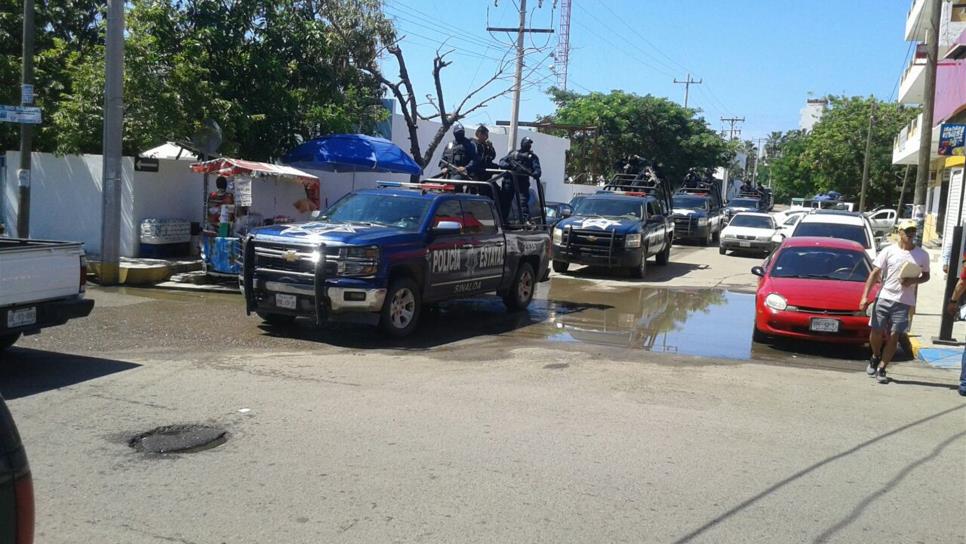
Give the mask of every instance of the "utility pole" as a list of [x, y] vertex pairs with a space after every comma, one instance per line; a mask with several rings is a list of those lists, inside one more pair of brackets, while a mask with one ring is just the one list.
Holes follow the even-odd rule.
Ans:
[[762, 138], [758, 138], [756, 141], [756, 153], [755, 162], [753, 170], [753, 186], [758, 187], [757, 173], [758, 171], [758, 165], [761, 160], [763, 155], [762, 153], [761, 142], [766, 139]]
[[[24, 122], [20, 128], [20, 150], [18, 174], [18, 207], [17, 236], [21, 238], [29, 238], [30, 214], [32, 137], [33, 126]], [[34, 17], [35, 13], [34, 0], [24, 0], [24, 7], [22, 37], [22, 79], [21, 106], [29, 106], [32, 101], [34, 39], [35, 30]]]
[[122, 187], [123, 65], [124, 45], [124, 0], [108, 0], [105, 58], [105, 78], [104, 121], [102, 150], [102, 212], [100, 281], [102, 285], [114, 285], [118, 283], [120, 258], [119, 254]]
[[869, 178], [870, 157], [871, 151], [871, 137], [876, 113], [877, 103], [873, 101], [871, 107], [868, 126], [862, 178], [859, 207], [859, 212], [865, 212], [866, 195]]
[[519, 26], [515, 28], [488, 27], [487, 31], [508, 32], [517, 32], [516, 49], [516, 63], [510, 131], [508, 142], [508, 152], [512, 152], [516, 148], [518, 132], [519, 113], [522, 85], [522, 76], [525, 52], [524, 43], [524, 34], [529, 33], [553, 33], [553, 29], [535, 29], [526, 27], [526, 20], [527, 14], [526, 10], [527, 0], [519, 0]]
[[942, 0], [928, 0], [932, 5], [932, 11], [930, 19], [929, 33], [927, 37], [927, 59], [925, 71], [925, 83], [922, 119], [920, 125], [920, 139], [917, 174], [916, 180], [913, 217], [917, 222], [916, 245], [921, 247], [924, 227], [926, 193], [930, 171], [930, 162], [932, 150], [932, 131], [933, 127], [939, 32], [942, 8]]
[[676, 84], [683, 84], [685, 87], [685, 91], [684, 108], [688, 108], [689, 96], [689, 90], [691, 85], [697, 85], [703, 83], [703, 78], [700, 80], [693, 80], [689, 72], [685, 81], [679, 81], [675, 78], [673, 82]]
[[735, 127], [737, 123], [741, 123], [745, 122], [745, 117], [731, 117], [727, 118], [723, 117], [721, 119], [722, 122], [726, 122], [730, 124], [729, 135], [730, 133], [729, 140], [734, 140], [736, 133], [740, 135], [740, 130], [736, 131]]
[[907, 165], [905, 171], [902, 184], [897, 206], [897, 217], [901, 217], [902, 215], [905, 194], [907, 191], [911, 168], [912, 168], [912, 165]]

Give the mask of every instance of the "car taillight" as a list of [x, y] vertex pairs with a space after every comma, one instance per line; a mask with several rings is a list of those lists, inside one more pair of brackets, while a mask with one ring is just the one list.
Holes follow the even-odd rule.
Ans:
[[29, 471], [15, 482], [16, 520], [16, 535], [15, 544], [33, 544], [34, 540], [35, 508], [32, 479]]
[[80, 269], [79, 288], [79, 292], [83, 293], [86, 291], [87, 273], [87, 261], [86, 256], [82, 255], [80, 257]]

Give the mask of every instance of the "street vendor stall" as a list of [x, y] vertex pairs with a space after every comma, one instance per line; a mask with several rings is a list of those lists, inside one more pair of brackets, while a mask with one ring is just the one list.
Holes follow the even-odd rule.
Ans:
[[241, 240], [251, 229], [265, 225], [303, 221], [309, 219], [311, 213], [319, 209], [319, 181], [317, 177], [292, 167], [230, 158], [221, 158], [190, 165], [193, 172], [218, 176], [217, 190], [207, 195], [206, 210], [206, 223], [202, 237], [202, 258], [206, 272], [215, 275], [236, 275], [240, 272]]

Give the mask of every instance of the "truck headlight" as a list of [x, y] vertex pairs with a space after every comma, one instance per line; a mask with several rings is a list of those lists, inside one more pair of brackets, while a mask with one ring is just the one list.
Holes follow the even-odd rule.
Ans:
[[554, 245], [563, 245], [563, 229], [555, 228], [552, 234], [552, 241]]
[[775, 310], [781, 311], [785, 310], [788, 306], [786, 299], [780, 295], [776, 293], [772, 293], [767, 296], [765, 300], [765, 305]]
[[634, 234], [628, 234], [625, 239], [625, 248], [637, 248], [641, 247], [641, 233], [636, 233]]
[[340, 276], [372, 276], [376, 274], [378, 270], [379, 258], [379, 250], [378, 246], [359, 246], [353, 247], [345, 247], [340, 249], [336, 269], [336, 274]]
[[357, 259], [378, 260], [379, 256], [379, 250], [378, 246], [368, 246], [366, 247], [348, 247], [345, 256], [350, 259]]

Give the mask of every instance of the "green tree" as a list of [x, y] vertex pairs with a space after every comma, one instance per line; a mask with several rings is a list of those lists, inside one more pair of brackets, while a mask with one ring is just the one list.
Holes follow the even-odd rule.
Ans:
[[805, 134], [798, 132], [783, 135], [777, 158], [770, 161], [770, 174], [777, 196], [783, 200], [798, 196], [808, 197], [820, 192], [832, 190], [840, 192], [848, 199], [857, 201], [860, 193], [866, 139], [870, 115], [874, 115], [871, 138], [869, 189], [866, 196], [867, 206], [894, 204], [898, 196], [896, 180], [901, 178], [901, 168], [892, 165], [892, 149], [894, 137], [902, 127], [918, 114], [918, 109], [881, 101], [874, 98], [848, 97], [829, 97], [829, 108], [811, 132]]
[[[208, 117], [219, 122], [225, 136], [221, 152], [258, 160], [273, 160], [302, 140], [333, 132], [365, 131], [388, 114], [381, 105], [382, 90], [371, 70], [376, 66], [379, 44], [393, 36], [392, 25], [382, 16], [380, 0], [337, 0], [322, 2], [311, 0], [240, 0], [226, 3], [217, 0], [135, 0], [128, 5], [125, 51], [125, 105], [124, 150], [129, 155], [164, 141], [189, 139]], [[58, 35], [38, 45], [37, 55], [62, 68], [52, 79], [61, 92], [55, 100], [45, 99], [45, 124], [37, 149], [64, 152], [99, 152], [101, 145], [104, 73], [103, 18], [94, 17], [69, 26], [83, 28], [86, 46], [76, 48], [72, 40]], [[0, 74], [6, 79], [11, 71], [1, 63]], [[9, 135], [4, 134], [4, 144], [10, 145]], [[79, 0], [55, 0], [67, 4]], [[67, 19], [69, 8], [61, 16]]]
[[571, 152], [567, 167], [569, 175], [579, 176], [586, 173], [612, 174], [620, 160], [628, 155], [637, 154], [661, 164], [661, 173], [675, 185], [680, 183], [689, 168], [710, 168], [727, 164], [733, 155], [734, 147], [724, 140], [692, 109], [687, 109], [667, 99], [649, 95], [643, 96], [616, 90], [606, 94], [601, 93], [579, 94], [574, 92], [551, 89], [550, 93], [557, 107], [555, 114], [542, 119], [547, 122], [598, 127], [598, 131], [591, 130], [574, 132], [571, 141]]

